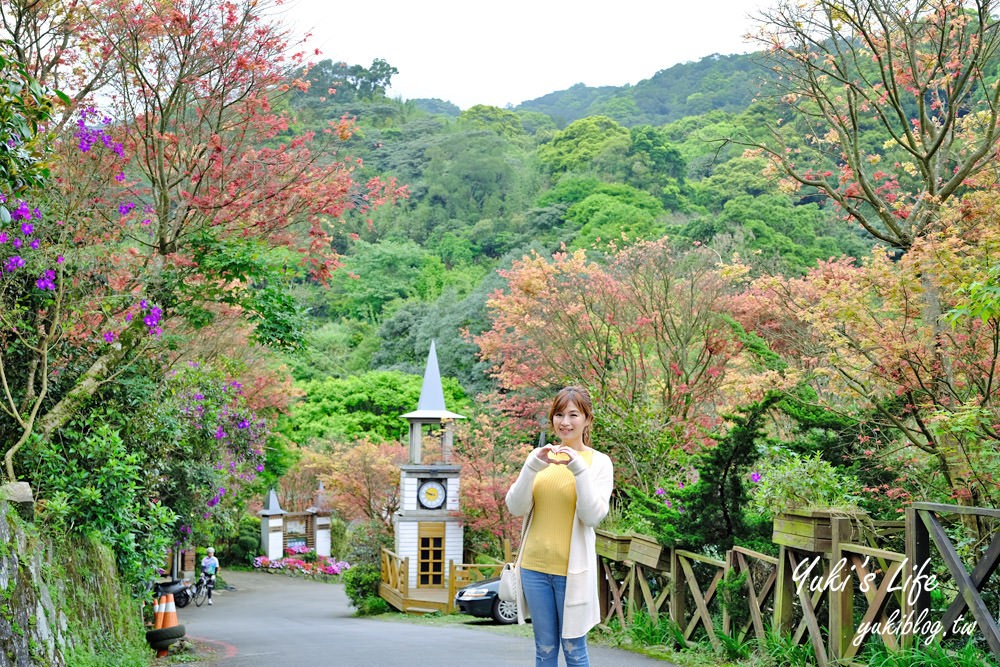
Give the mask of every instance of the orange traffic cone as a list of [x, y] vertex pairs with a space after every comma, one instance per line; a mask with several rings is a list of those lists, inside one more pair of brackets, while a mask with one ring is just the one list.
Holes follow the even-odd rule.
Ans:
[[169, 655], [169, 647], [185, 636], [185, 627], [179, 623], [173, 594], [162, 594], [158, 599], [154, 607], [154, 628], [146, 632], [146, 641], [156, 652], [156, 657], [164, 657]]
[[[177, 616], [175, 603], [173, 595], [168, 593], [161, 598], [163, 602], [162, 617], [162, 624], [159, 629], [171, 628], [179, 625]], [[167, 648], [157, 649], [157, 657], [162, 657], [167, 656], [169, 652]]]
[[165, 628], [175, 626], [179, 624], [176, 609], [174, 598], [173, 594], [166, 594], [165, 599], [165, 604], [163, 610], [163, 622], [161, 627]]
[[165, 602], [166, 600], [165, 596], [161, 596], [156, 602], [154, 606], [154, 623], [153, 628], [156, 629], [163, 628]]

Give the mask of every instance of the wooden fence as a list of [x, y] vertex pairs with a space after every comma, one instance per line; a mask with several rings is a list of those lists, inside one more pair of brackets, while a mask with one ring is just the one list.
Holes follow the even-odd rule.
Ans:
[[[598, 552], [601, 564], [601, 595], [604, 625], [615, 619], [625, 628], [641, 610], [655, 620], [666, 612], [685, 642], [705, 640], [719, 648], [721, 634], [740, 641], [765, 640], [770, 626], [798, 643], [810, 646], [820, 667], [836, 664], [859, 666], [858, 657], [875, 635], [890, 649], [942, 640], [953, 635], [976, 636], [994, 656], [1000, 657], [1000, 629], [983, 596], [992, 574], [1000, 567], [1000, 530], [993, 529], [970, 572], [940, 518], [944, 515], [998, 526], [1000, 510], [914, 502], [906, 511], [906, 521], [881, 522], [829, 512], [809, 512], [777, 519], [773, 538], [779, 549], [776, 557], [735, 546], [721, 560], [683, 550], [660, 547], [639, 535], [617, 535], [598, 529]], [[1000, 599], [999, 581], [988, 590]], [[931, 591], [936, 589], [936, 609], [931, 603]]]

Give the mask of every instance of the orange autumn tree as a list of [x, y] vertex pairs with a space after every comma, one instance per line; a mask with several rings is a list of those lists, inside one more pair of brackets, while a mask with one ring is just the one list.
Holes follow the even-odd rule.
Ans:
[[959, 295], [971, 285], [988, 284], [995, 221], [978, 202], [993, 197], [1000, 132], [1000, 82], [994, 67], [1000, 46], [995, 3], [990, 0], [934, 0], [918, 3], [861, 2], [857, 0], [815, 0], [782, 4], [761, 13], [759, 38], [776, 77], [778, 118], [767, 140], [745, 140], [768, 157], [791, 190], [817, 190], [842, 211], [846, 219], [889, 247], [898, 264], [877, 253], [858, 268], [845, 261], [825, 263], [797, 282], [773, 276], [754, 283], [746, 323], [779, 349], [786, 349], [800, 370], [807, 372], [825, 405], [852, 413], [874, 410], [883, 445], [867, 450], [882, 457], [901, 446], [900, 469], [918, 461], [932, 470], [938, 490], [964, 503], [996, 502], [991, 480], [993, 361], [990, 317], [969, 317]]
[[587, 385], [600, 411], [598, 422], [602, 446], [611, 449], [620, 478], [650, 489], [672, 472], [686, 456], [712, 446], [723, 422], [722, 413], [746, 397], [739, 395], [745, 385], [726, 373], [742, 348], [722, 315], [729, 292], [728, 279], [720, 270], [718, 255], [701, 247], [688, 252], [678, 252], [665, 240], [639, 243], [612, 253], [606, 264], [588, 260], [585, 252], [558, 253], [549, 259], [536, 254], [515, 262], [510, 270], [502, 272], [508, 284], [489, 298], [492, 327], [475, 339], [505, 394], [503, 407], [523, 419], [527, 430], [536, 432], [552, 389], [571, 382]]
[[505, 542], [516, 551], [521, 529], [521, 519], [510, 515], [506, 507], [505, 499], [507, 491], [518, 475], [525, 457], [534, 445], [531, 437], [521, 438], [516, 430], [509, 428], [503, 416], [478, 415], [469, 422], [457, 424], [453, 455], [455, 462], [462, 466], [461, 486], [462, 508], [467, 543], [471, 542], [473, 550], [498, 555], [503, 553]]
[[994, 0], [932, 0], [917, 3], [858, 0], [809, 0], [796, 3], [784, 2], [759, 13], [759, 30], [751, 36], [765, 49], [766, 62], [775, 75], [772, 84], [762, 90], [761, 102], [773, 102], [777, 120], [765, 141], [747, 137], [738, 140], [766, 154], [791, 190], [819, 191], [842, 210], [848, 220], [885, 245], [904, 250], [937, 226], [940, 206], [976, 187], [970, 179], [995, 163], [1000, 135], [1000, 80], [994, 69], [1000, 50], [1000, 35]]
[[[897, 263], [883, 251], [876, 251], [859, 266], [846, 260], [825, 262], [801, 278], [765, 277], [754, 280], [742, 298], [739, 319], [749, 329], [764, 337], [816, 391], [818, 403], [831, 410], [862, 416], [879, 436], [861, 444], [870, 464], [910, 470], [911, 491], [924, 498], [947, 498], [965, 505], [995, 506], [1000, 499], [1000, 429], [1000, 390], [995, 379], [1000, 360], [1000, 311], [996, 297], [986, 298], [997, 285], [1000, 262], [1000, 234], [995, 225], [982, 225], [981, 216], [990, 215], [997, 195], [967, 199], [947, 217], [950, 224], [940, 232], [921, 237]], [[932, 289], [946, 311], [940, 318], [927, 320], [928, 275], [933, 277]]]
[[328, 459], [330, 473], [320, 475], [328, 491], [328, 497], [335, 510], [346, 521], [365, 520], [377, 523], [387, 536], [394, 535], [393, 515], [398, 511], [400, 503], [399, 491], [400, 467], [407, 460], [408, 450], [399, 442], [375, 442], [364, 438], [355, 443], [336, 444]]
[[[333, 458], [329, 455], [304, 447], [298, 454], [297, 459], [287, 472], [280, 478], [280, 489], [279, 496], [284, 509], [291, 511], [305, 511], [310, 507], [315, 506], [317, 501], [317, 493], [321, 480], [328, 477], [334, 469]], [[331, 495], [327, 490], [322, 500], [328, 504], [331, 500]]]

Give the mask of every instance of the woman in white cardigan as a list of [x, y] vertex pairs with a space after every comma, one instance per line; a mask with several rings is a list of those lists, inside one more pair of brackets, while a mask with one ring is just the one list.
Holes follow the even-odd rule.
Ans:
[[597, 586], [597, 563], [594, 528], [607, 514], [613, 486], [613, 464], [608, 456], [589, 447], [593, 417], [592, 401], [586, 390], [578, 387], [566, 387], [555, 396], [549, 412], [549, 422], [559, 442], [536, 449], [529, 454], [517, 479], [506, 495], [507, 508], [516, 516], [525, 516], [527, 530], [520, 556], [521, 583], [518, 602], [518, 621], [523, 623], [526, 612], [531, 615], [536, 648], [536, 667], [556, 667], [561, 645], [567, 667], [589, 667], [586, 633], [601, 620]]

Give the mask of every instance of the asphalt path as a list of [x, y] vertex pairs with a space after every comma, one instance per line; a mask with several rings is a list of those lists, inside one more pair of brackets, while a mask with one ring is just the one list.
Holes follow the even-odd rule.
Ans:
[[[179, 623], [185, 625], [188, 639], [204, 659], [186, 664], [219, 667], [375, 667], [398, 666], [468, 667], [531, 666], [534, 661], [533, 642], [525, 628], [493, 626], [486, 620], [463, 616], [458, 623], [431, 624], [401, 620], [381, 620], [377, 617], [355, 617], [342, 586], [256, 572], [223, 571], [222, 576], [229, 589], [214, 591], [214, 606], [196, 607], [193, 603], [177, 611]], [[592, 667], [673, 667], [668, 663], [626, 651], [590, 645]]]

